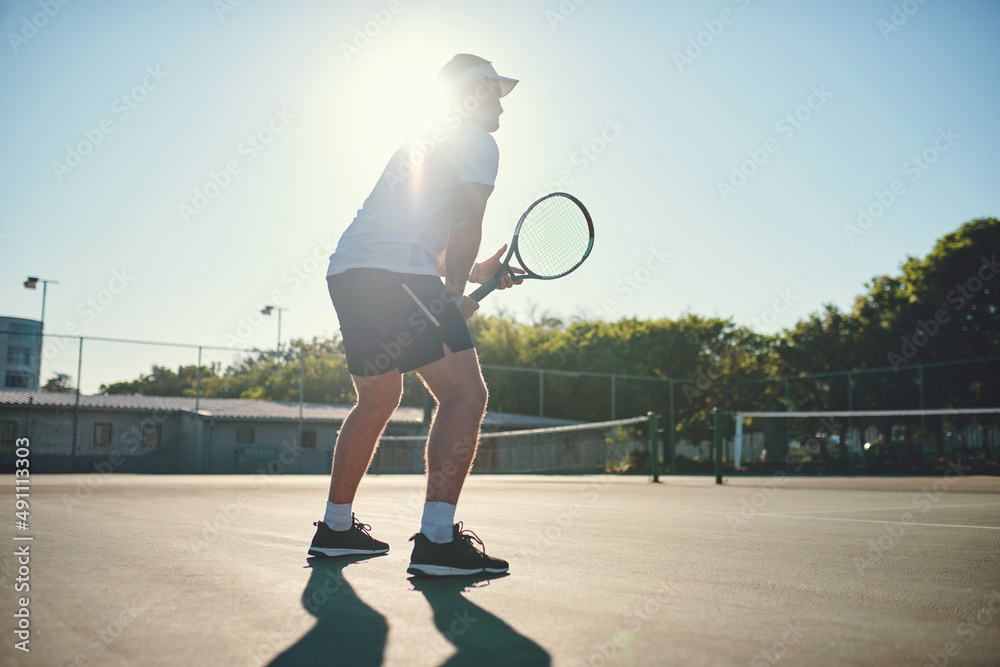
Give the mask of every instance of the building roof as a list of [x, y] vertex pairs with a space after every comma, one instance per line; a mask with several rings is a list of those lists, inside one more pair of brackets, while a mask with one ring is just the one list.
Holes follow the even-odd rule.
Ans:
[[[201, 417], [222, 419], [298, 420], [300, 403], [227, 398], [201, 398], [198, 402], [198, 413]], [[89, 408], [194, 413], [196, 399], [192, 397], [167, 397], [136, 395], [98, 395], [80, 395], [80, 407]], [[0, 406], [24, 406], [22, 405], [72, 407], [76, 404], [76, 394], [41, 391], [0, 390]], [[539, 427], [575, 424], [575, 421], [505, 413], [487, 412], [482, 425], [491, 430]], [[302, 407], [302, 419], [310, 421], [343, 421], [354, 406], [304, 403]], [[399, 406], [390, 419], [391, 423], [421, 424], [423, 420], [424, 408]]]
[[42, 325], [41, 321], [28, 318], [17, 317], [13, 316], [4, 316], [0, 315], [0, 323], [26, 323], [34, 325], [37, 325], [40, 331]]

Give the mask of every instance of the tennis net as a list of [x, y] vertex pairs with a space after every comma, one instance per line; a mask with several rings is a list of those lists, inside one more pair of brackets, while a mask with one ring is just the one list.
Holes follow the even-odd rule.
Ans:
[[[644, 416], [630, 419], [526, 430], [482, 433], [472, 473], [535, 473], [542, 474], [649, 473], [649, 418]], [[383, 436], [369, 469], [369, 473], [423, 473], [426, 435], [409, 436]]]
[[798, 469], [832, 469], [836, 468], [914, 470], [924, 467], [927, 463], [958, 457], [996, 462], [1000, 457], [1000, 408], [944, 409], [820, 412], [744, 412], [735, 414], [735, 435], [732, 454], [737, 468], [752, 471], [776, 465], [793, 465]]

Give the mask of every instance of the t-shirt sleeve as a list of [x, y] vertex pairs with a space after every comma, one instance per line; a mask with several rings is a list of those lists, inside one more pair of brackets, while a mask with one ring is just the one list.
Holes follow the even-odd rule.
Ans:
[[456, 160], [457, 183], [472, 182], [493, 186], [498, 172], [499, 156], [498, 146], [493, 136], [480, 128], [475, 127], [473, 131], [464, 132], [456, 146], [455, 154]]

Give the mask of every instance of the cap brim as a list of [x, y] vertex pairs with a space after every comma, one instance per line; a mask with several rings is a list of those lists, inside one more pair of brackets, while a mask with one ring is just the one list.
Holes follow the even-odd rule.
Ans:
[[465, 83], [479, 79], [486, 79], [498, 82], [500, 90], [500, 97], [504, 97], [511, 92], [519, 80], [500, 76], [489, 62], [484, 64], [467, 70], [455, 77], [451, 83], [452, 86], [459, 86]]
[[511, 92], [519, 80], [497, 76], [496, 79], [499, 83], [500, 89], [500, 97], [502, 98]]

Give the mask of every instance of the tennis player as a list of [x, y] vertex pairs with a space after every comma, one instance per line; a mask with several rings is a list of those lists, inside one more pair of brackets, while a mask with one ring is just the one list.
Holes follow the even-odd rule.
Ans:
[[[387, 422], [401, 400], [402, 374], [415, 369], [438, 403], [426, 445], [427, 489], [420, 530], [411, 539], [414, 544], [408, 573], [423, 577], [507, 572], [508, 562], [488, 556], [479, 538], [454, 520], [457, 501], [474, 459], [488, 393], [466, 321], [480, 306], [464, 293], [468, 281], [484, 283], [499, 269], [505, 247], [477, 265], [484, 212], [498, 172], [499, 151], [494, 137], [503, 110], [500, 101], [518, 81], [498, 75], [490, 62], [474, 55], [458, 54], [443, 67], [437, 77], [453, 97], [434, 125], [398, 149], [331, 256], [327, 278], [358, 400], [341, 428], [334, 451], [330, 490], [324, 520], [319, 523], [308, 553], [315, 556], [368, 555], [387, 553], [389, 545], [370, 536], [371, 527], [354, 517], [352, 502]], [[505, 276], [501, 289], [520, 282]]]

